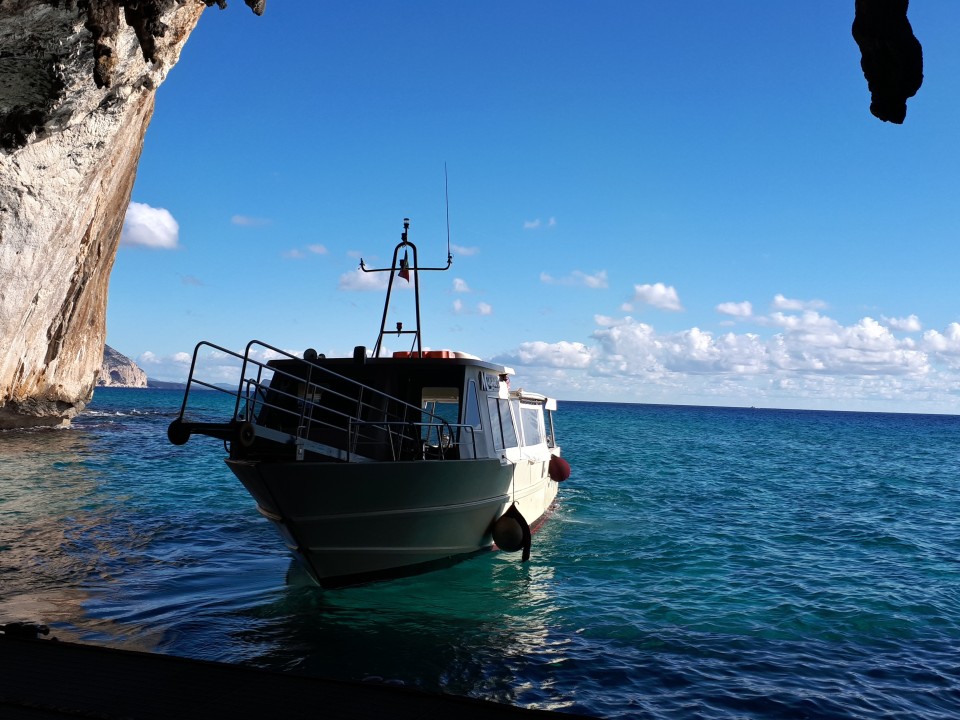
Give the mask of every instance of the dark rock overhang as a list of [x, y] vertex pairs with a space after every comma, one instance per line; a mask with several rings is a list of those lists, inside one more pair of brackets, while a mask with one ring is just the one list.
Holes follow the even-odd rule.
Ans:
[[908, 0], [856, 0], [852, 34], [861, 51], [861, 64], [871, 95], [870, 113], [881, 120], [901, 124], [905, 120], [907, 99], [915, 95], [923, 82], [923, 61], [921, 44], [915, 37], [907, 16]]
[[[85, 27], [91, 32], [94, 44], [94, 77], [97, 87], [109, 87], [115, 62], [114, 53], [116, 36], [120, 23], [119, 10], [123, 9], [123, 20], [134, 30], [145, 60], [156, 63], [156, 40], [164, 36], [166, 28], [160, 17], [173, 4], [183, 4], [184, 0], [77, 0], [77, 5], [87, 16]], [[257, 16], [263, 14], [266, 0], [244, 0]], [[221, 9], [226, 9], [227, 0], [194, 0], [209, 7], [215, 4]]]

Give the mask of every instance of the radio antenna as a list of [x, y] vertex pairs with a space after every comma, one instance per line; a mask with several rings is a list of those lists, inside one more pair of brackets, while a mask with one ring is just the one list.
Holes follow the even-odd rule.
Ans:
[[448, 266], [452, 259], [451, 249], [450, 226], [449, 197], [447, 163], [444, 163], [445, 187], [446, 219], [447, 231]]

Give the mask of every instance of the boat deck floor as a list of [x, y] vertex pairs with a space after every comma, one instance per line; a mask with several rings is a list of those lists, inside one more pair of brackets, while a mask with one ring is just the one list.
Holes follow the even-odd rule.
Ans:
[[337, 681], [235, 665], [53, 640], [12, 637], [0, 632], [0, 718], [7, 720], [61, 720], [65, 718], [97, 718], [103, 720], [258, 718], [357, 720], [386, 717], [395, 720], [439, 720], [453, 717], [459, 720], [515, 719], [520, 720], [565, 720], [585, 716], [541, 710], [531, 710], [485, 701], [375, 684]]

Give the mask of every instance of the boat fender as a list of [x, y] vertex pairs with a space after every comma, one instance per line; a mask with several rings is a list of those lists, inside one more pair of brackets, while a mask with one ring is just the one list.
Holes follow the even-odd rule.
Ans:
[[355, 346], [353, 353], [353, 360], [355, 364], [361, 365], [366, 363], [366, 346]]
[[178, 418], [170, 423], [167, 432], [168, 440], [175, 445], [184, 445], [189, 440], [191, 432], [184, 425], [182, 419]]
[[493, 523], [492, 530], [493, 540], [499, 549], [509, 552], [523, 551], [522, 561], [528, 561], [530, 556], [532, 536], [529, 525], [514, 503], [510, 508]]
[[569, 463], [560, 456], [554, 455], [549, 462], [548, 471], [550, 478], [557, 482], [561, 482], [566, 480], [570, 477], [571, 469]]
[[237, 437], [241, 446], [248, 448], [252, 446], [256, 439], [256, 432], [252, 422], [246, 421], [239, 425], [237, 432]]
[[307, 361], [315, 361], [318, 357], [317, 351], [313, 348], [307, 348], [303, 353], [303, 359]]

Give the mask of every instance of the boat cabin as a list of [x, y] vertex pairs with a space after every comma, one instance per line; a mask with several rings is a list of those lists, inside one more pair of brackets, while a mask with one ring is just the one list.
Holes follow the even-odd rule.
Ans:
[[471, 356], [445, 351], [423, 353], [422, 357], [403, 352], [387, 358], [369, 358], [360, 346], [351, 358], [322, 358], [307, 350], [304, 359], [292, 357], [271, 361], [263, 367], [269, 376], [249, 380], [245, 407], [239, 419], [251, 425], [253, 436], [235, 446], [230, 455], [250, 459], [294, 459], [342, 461], [379, 461], [501, 458], [514, 460], [524, 447], [539, 446], [554, 447], [553, 412], [557, 403], [545, 396], [509, 390], [510, 369]]

